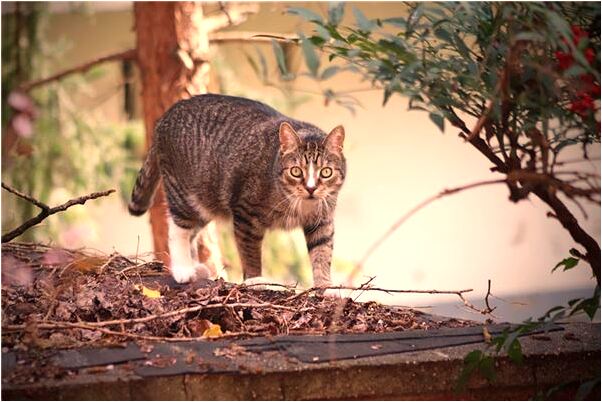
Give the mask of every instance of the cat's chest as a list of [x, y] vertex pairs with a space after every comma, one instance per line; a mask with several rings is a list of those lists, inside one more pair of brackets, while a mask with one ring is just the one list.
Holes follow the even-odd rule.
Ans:
[[318, 202], [301, 202], [296, 205], [292, 204], [285, 208], [273, 211], [270, 215], [270, 226], [274, 228], [290, 230], [299, 227], [303, 227], [315, 223], [317, 223], [322, 215], [320, 205]]

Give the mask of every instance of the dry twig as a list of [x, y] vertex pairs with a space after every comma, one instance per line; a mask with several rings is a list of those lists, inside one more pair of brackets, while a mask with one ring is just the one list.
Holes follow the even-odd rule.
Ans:
[[402, 293], [425, 294], [455, 294], [459, 295], [473, 291], [473, 289], [453, 290], [416, 290], [394, 289], [388, 289], [377, 287], [366, 286], [362, 287], [340, 286], [315, 286], [307, 289], [295, 295], [291, 296], [284, 301], [288, 302], [297, 299], [309, 293], [314, 292], [323, 291], [328, 289], [339, 290], [347, 290], [376, 291], [388, 293]]
[[40, 208], [41, 212], [36, 216], [28, 220], [18, 227], [6, 234], [2, 235], [1, 242], [3, 243], [8, 242], [23, 233], [30, 228], [40, 223], [48, 217], [59, 212], [62, 212], [75, 205], [82, 204], [89, 200], [107, 196], [116, 191], [113, 189], [100, 192], [96, 192], [70, 200], [58, 206], [52, 208], [30, 196], [24, 194], [2, 182], [1, 184], [2, 188], [24, 199]]

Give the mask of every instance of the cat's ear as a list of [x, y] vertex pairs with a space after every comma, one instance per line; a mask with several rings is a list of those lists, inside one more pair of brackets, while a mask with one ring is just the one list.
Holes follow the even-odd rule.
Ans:
[[327, 136], [324, 141], [324, 147], [331, 152], [336, 153], [342, 153], [343, 148], [343, 144], [345, 136], [345, 131], [342, 125], [339, 125], [332, 130]]
[[280, 150], [282, 154], [296, 151], [300, 147], [301, 142], [298, 136], [293, 128], [290, 124], [286, 122], [282, 122], [280, 126], [279, 131]]

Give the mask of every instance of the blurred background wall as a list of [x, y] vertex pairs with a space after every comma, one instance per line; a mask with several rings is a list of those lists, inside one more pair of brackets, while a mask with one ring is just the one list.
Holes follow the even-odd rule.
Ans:
[[[425, 113], [407, 111], [407, 101], [395, 97], [382, 108], [382, 93], [351, 73], [337, 75], [325, 84], [339, 90], [359, 89], [353, 94], [361, 104], [355, 115], [334, 104], [326, 106], [319, 93], [324, 88], [309, 79], [300, 79], [288, 84], [277, 84], [286, 91], [262, 84], [247, 60], [246, 54], [256, 55], [255, 45], [265, 54], [274, 77], [277, 70], [270, 44], [239, 43], [212, 44], [212, 91], [261, 100], [298, 119], [309, 121], [326, 130], [343, 123], [347, 133], [345, 151], [348, 162], [348, 177], [339, 199], [336, 223], [334, 281], [344, 281], [352, 263], [360, 259], [370, 245], [397, 219], [421, 201], [446, 188], [494, 178], [487, 161], [459, 138], [452, 126], [442, 135]], [[562, 303], [572, 296], [589, 295], [591, 284], [589, 267], [584, 265], [567, 272], [551, 274], [551, 270], [575, 244], [556, 221], [546, 217], [547, 208], [535, 198], [515, 204], [508, 201], [507, 187], [500, 185], [470, 190], [436, 201], [406, 222], [375, 252], [356, 281], [356, 286], [375, 275], [373, 284], [388, 288], [411, 289], [475, 289], [474, 298], [480, 303], [487, 289], [487, 280], [492, 279], [492, 292], [505, 300], [493, 300], [502, 319], [517, 320], [542, 313], [554, 303]], [[45, 37], [47, 43], [60, 47], [60, 53], [48, 54], [45, 73], [49, 74], [105, 54], [134, 47], [132, 5], [128, 2], [68, 4], [58, 2], [50, 5]], [[85, 247], [134, 255], [153, 251], [148, 218], [129, 217], [123, 199], [113, 197], [73, 209], [67, 223], [63, 223], [52, 243], [68, 247]], [[86, 113], [98, 124], [124, 125], [141, 137], [139, 85], [135, 71], [119, 62], [102, 65], [98, 77], [74, 87], [73, 101], [76, 108]], [[261, 3], [260, 12], [230, 31], [262, 31], [292, 33], [308, 29], [299, 18], [283, 14], [286, 6], [301, 6], [325, 13], [326, 3]], [[372, 293], [362, 295], [362, 299], [376, 299], [385, 303], [418, 306], [438, 306], [431, 311], [477, 318], [463, 310], [452, 296], [387, 295]], [[284, 254], [294, 252], [301, 257], [305, 280], [311, 277], [301, 232], [292, 232], [290, 241], [278, 238], [276, 250]], [[400, 3], [354, 3], [369, 18], [403, 14]], [[588, 205], [584, 228], [600, 242], [600, 209]], [[71, 196], [59, 183], [53, 187], [50, 203], [59, 202]], [[304, 68], [297, 48], [290, 48], [294, 68]], [[295, 280], [285, 273], [271, 272], [278, 280]], [[600, 171], [599, 160], [585, 164], [593, 171]], [[12, 212], [3, 208], [3, 226], [10, 220]], [[598, 144], [590, 149], [590, 155], [599, 158], [600, 150]], [[111, 182], [118, 188], [122, 173], [116, 173]], [[233, 267], [231, 278], [240, 279], [240, 273]], [[121, 190], [124, 199], [131, 190], [124, 185]], [[49, 220], [48, 225], [58, 224], [56, 216]], [[142, 163], [139, 149], [137, 164]]]

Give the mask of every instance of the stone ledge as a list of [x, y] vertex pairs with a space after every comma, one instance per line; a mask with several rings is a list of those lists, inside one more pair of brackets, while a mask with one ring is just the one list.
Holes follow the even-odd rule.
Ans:
[[[154, 374], [142, 376], [134, 373], [129, 363], [115, 365], [114, 369], [94, 374], [86, 374], [80, 370], [77, 375], [59, 380], [49, 380], [28, 385], [2, 384], [2, 399], [71, 399], [94, 400], [183, 399], [228, 400], [284, 399], [288, 400], [307, 399], [527, 399], [558, 384], [569, 383], [561, 395], [570, 398], [576, 390], [578, 383], [594, 377], [600, 378], [600, 324], [563, 324], [564, 330], [548, 333], [546, 337], [530, 336], [521, 338], [525, 360], [523, 365], [512, 364], [506, 356], [496, 358], [496, 380], [491, 384], [476, 375], [470, 379], [466, 391], [456, 395], [453, 390], [463, 364], [463, 357], [471, 350], [484, 348], [484, 344], [472, 344], [427, 350], [320, 363], [302, 363], [278, 351], [269, 351], [258, 354], [237, 355], [227, 360], [229, 365], [216, 365], [210, 362], [204, 366], [204, 373], [169, 375]], [[224, 341], [211, 343], [213, 348], [223, 347]], [[600, 390], [599, 386], [591, 397], [599, 399]], [[187, 346], [180, 346], [184, 353]]]

